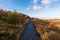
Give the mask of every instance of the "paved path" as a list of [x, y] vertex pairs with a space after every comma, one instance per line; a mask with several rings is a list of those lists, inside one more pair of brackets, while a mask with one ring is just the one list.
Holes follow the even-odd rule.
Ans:
[[33, 24], [31, 20], [32, 19], [30, 19], [26, 26], [24, 27], [26, 27], [24, 31], [21, 36], [22, 37], [18, 39], [20, 40], [39, 40], [38, 36], [35, 31], [34, 28]]

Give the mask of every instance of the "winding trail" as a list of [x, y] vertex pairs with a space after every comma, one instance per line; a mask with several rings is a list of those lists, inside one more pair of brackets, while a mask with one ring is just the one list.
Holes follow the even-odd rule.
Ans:
[[36, 32], [35, 31], [33, 24], [31, 20], [31, 18], [25, 27], [25, 29], [22, 34], [20, 38], [18, 39], [21, 40], [39, 40], [39, 38]]

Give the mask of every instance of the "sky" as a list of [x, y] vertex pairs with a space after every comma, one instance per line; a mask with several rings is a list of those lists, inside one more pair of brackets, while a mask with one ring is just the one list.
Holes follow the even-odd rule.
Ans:
[[44, 19], [60, 19], [60, 0], [0, 0], [0, 9], [3, 9], [8, 11], [12, 11], [16, 10], [17, 12], [21, 12], [22, 13], [30, 16], [31, 17], [39, 18]]

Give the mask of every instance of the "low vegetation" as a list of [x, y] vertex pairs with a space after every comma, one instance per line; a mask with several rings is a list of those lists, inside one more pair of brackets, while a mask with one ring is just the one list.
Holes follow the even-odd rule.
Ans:
[[59, 24], [60, 26], [60, 21], [57, 21], [60, 19], [56, 19], [46, 20], [36, 18], [32, 18], [32, 19], [34, 26], [34, 27], [40, 38], [40, 40], [60, 40], [60, 27]]
[[27, 22], [28, 22], [29, 18], [29, 16], [19, 13], [15, 11], [14, 12], [8, 11], [0, 10], [0, 40], [19, 40], [19, 38], [21, 34], [25, 27], [24, 27]]

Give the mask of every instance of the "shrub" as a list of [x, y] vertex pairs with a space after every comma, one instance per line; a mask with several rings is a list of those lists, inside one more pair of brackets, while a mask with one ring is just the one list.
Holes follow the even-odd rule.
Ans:
[[18, 21], [16, 17], [18, 16], [15, 14], [11, 14], [13, 15], [8, 16], [8, 18], [7, 22], [11, 24], [16, 24]]

